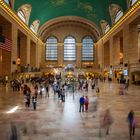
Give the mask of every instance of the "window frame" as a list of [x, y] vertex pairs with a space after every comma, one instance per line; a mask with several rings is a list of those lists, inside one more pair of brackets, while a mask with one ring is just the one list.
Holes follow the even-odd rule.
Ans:
[[36, 33], [35, 28], [33, 24], [32, 25], [31, 23], [30, 28], [34, 33]]
[[104, 31], [105, 35], [110, 29], [110, 28], [109, 24], [107, 24]]
[[26, 23], [26, 17], [23, 11], [20, 9], [17, 13], [18, 17], [25, 23]]
[[10, 0], [4, 0], [4, 2], [10, 6]]
[[130, 6], [132, 6], [139, 1], [137, 0], [130, 0]]
[[[76, 38], [73, 36], [72, 35], [69, 35], [65, 37], [63, 43], [64, 43], [64, 45], [63, 45], [63, 61], [73, 61], [74, 62], [76, 61], [77, 58], [77, 47], [76, 47]], [[65, 44], [71, 45], [72, 44], [72, 47], [75, 47], [75, 49], [65, 49]], [[70, 43], [65, 43], [65, 41], [66, 39], [69, 39], [70, 36], [70, 39], [74, 39], [74, 43], [73, 42], [70, 42]], [[70, 52], [70, 50], [73, 51], [73, 52]], [[69, 57], [65, 57], [67, 56], [70, 55]], [[73, 44], [75, 44], [74, 46], [73, 46]], [[67, 53], [64, 52], [67, 51]], [[68, 58], [70, 58], [69, 60]], [[73, 56], [73, 57], [70, 56]], [[73, 53], [73, 52], [75, 52]], [[71, 59], [72, 58], [72, 59]]]
[[[53, 36], [49, 36], [46, 40], [45, 47], [45, 61], [47, 62], [51, 62], [51, 61], [53, 62], [56, 61], [54, 62], [58, 61], [58, 46], [58, 41], [57, 37]], [[55, 48], [56, 47], [57, 49], [49, 49], [47, 50], [47, 41], [49, 39], [51, 39], [52, 38], [56, 40], [56, 43], [52, 42], [54, 43], [50, 43], [49, 41], [48, 45], [49, 44], [53, 45], [56, 44], [56, 46], [53, 46]], [[50, 51], [51, 52], [52, 51], [56, 51], [56, 53], [53, 53], [56, 54], [57, 57], [47, 57], [48, 52], [46, 51]], [[48, 58], [52, 58], [53, 59], [48, 59]], [[48, 46], [51, 47], [53, 47], [52, 46]], [[56, 58], [56, 59], [55, 60], [55, 58]]]
[[[94, 41], [92, 37], [88, 35], [82, 38], [82, 44], [81, 57], [81, 61], [84, 62], [94, 62], [95, 57], [94, 56]], [[91, 39], [93, 41], [88, 43], [87, 43], [87, 39]], [[84, 52], [84, 50], [87, 50], [86, 48], [87, 48], [88, 45], [88, 50], [87, 52]], [[87, 56], [91, 55], [92, 54], [92, 57], [86, 57]], [[92, 47], [93, 48], [89, 47], [91, 44], [92, 42]], [[90, 52], [92, 49], [92, 53], [90, 53]], [[84, 43], [85, 44], [87, 45], [85, 47]], [[88, 51], [89, 53], [87, 53]], [[84, 56], [85, 53], [85, 57]], [[85, 39], [85, 42], [84, 41]]]
[[[114, 23], [116, 23], [122, 18], [124, 14], [122, 10], [118, 10], [115, 15], [114, 18]], [[121, 15], [121, 16], [120, 17], [120, 15]]]

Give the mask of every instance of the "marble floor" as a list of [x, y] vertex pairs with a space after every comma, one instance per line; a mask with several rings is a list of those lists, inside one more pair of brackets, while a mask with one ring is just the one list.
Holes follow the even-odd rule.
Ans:
[[[7, 87], [0, 86], [0, 140], [10, 140], [11, 131], [14, 125], [17, 129], [18, 136], [18, 140], [129, 140], [128, 130], [127, 115], [130, 110], [133, 109], [137, 118], [138, 126], [136, 129], [136, 133], [133, 139], [140, 140], [140, 91], [140, 86], [130, 85], [126, 95], [119, 95], [119, 85], [116, 83], [111, 83], [105, 82], [107, 83], [99, 83], [100, 91], [100, 96], [98, 99], [95, 95], [95, 90], [90, 90], [87, 92], [83, 91], [83, 92], [79, 91], [75, 92], [74, 97], [70, 91], [68, 94], [65, 103], [62, 103], [56, 96], [55, 98], [53, 94], [50, 90], [50, 97], [48, 98], [43, 97], [42, 99], [38, 99], [37, 110], [34, 112], [31, 106], [28, 110], [24, 106], [24, 101], [22, 93], [13, 92], [11, 88], [7, 86]], [[99, 122], [101, 113], [108, 108], [109, 108], [113, 117], [114, 122], [111, 127], [110, 134], [108, 135], [105, 134], [104, 130], [102, 130], [102, 134], [99, 136]], [[89, 96], [89, 112], [79, 113], [79, 99], [83, 94]]]

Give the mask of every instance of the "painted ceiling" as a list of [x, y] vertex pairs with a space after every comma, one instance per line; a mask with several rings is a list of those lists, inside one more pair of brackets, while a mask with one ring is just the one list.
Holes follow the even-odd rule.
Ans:
[[106, 20], [111, 26], [111, 19], [109, 13], [109, 5], [112, 4], [117, 4], [122, 8], [124, 12], [127, 10], [127, 4], [126, 0], [15, 0], [14, 7], [14, 8], [16, 12], [19, 8], [21, 6], [24, 4], [30, 4], [32, 5], [32, 9], [29, 21], [29, 26], [34, 20], [39, 19], [40, 21], [40, 25], [44, 25], [43, 24], [51, 19], [58, 17], [65, 16], [77, 16], [85, 18], [95, 23], [96, 23], [97, 26], [100, 27], [100, 21], [102, 20]]

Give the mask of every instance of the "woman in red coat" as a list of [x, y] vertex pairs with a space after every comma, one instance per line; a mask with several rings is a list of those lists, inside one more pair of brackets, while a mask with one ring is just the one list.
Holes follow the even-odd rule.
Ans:
[[85, 109], [87, 113], [88, 111], [88, 107], [89, 101], [88, 96], [86, 96], [85, 101]]

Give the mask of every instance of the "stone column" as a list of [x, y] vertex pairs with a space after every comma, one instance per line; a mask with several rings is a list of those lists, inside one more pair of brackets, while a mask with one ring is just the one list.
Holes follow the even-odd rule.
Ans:
[[0, 49], [0, 76], [2, 76], [2, 49]]
[[[100, 40], [100, 48], [97, 46], [99, 50], [98, 51], [98, 60], [100, 60], [100, 63], [98, 63], [98, 68], [103, 69], [105, 66], [105, 58], [104, 60], [105, 56], [105, 53], [104, 55], [105, 48], [103, 47], [105, 47], [102, 40], [101, 42]], [[99, 52], [100, 51], [102, 52]]]
[[127, 64], [129, 60], [128, 57], [128, 52], [130, 43], [129, 40], [130, 39], [129, 36], [130, 32], [129, 31], [129, 25], [125, 25], [127, 26], [124, 26], [123, 31], [123, 55], [124, 65], [126, 62]]
[[17, 33], [18, 29], [17, 31], [17, 26], [13, 24], [12, 25], [12, 46], [11, 59], [11, 72], [15, 72], [17, 70], [16, 61], [18, 56], [17, 55], [17, 37], [18, 39], [17, 35], [18, 31]]
[[41, 58], [42, 62], [41, 60], [42, 63], [41, 66], [44, 67], [46, 66], [46, 44], [44, 44], [46, 43], [42, 44], [40, 50]]
[[[36, 50], [37, 44], [33, 42], [31, 42], [30, 51], [30, 65], [31, 67], [35, 67], [36, 65]], [[39, 54], [39, 56], [40, 56], [40, 55]]]
[[[99, 40], [96, 44], [97, 52], [97, 56], [98, 58], [97, 61], [98, 59], [97, 68], [100, 69], [104, 67], [104, 45], [102, 40]], [[95, 61], [96, 61], [96, 60], [95, 59]]]
[[93, 55], [94, 59], [93, 64], [93, 68], [96, 68], [97, 70], [98, 64], [98, 48], [96, 42], [94, 45], [94, 57]]
[[130, 57], [129, 56], [130, 42], [130, 30], [129, 25], [125, 25], [127, 26], [124, 26], [123, 31], [123, 63], [128, 65], [126, 66], [125, 67], [124, 65], [123, 70], [128, 70], [128, 74], [130, 75], [126, 76], [125, 75], [125, 79], [128, 79], [129, 77], [131, 83], [131, 70], [129, 60]]
[[113, 48], [114, 44], [113, 46], [113, 37], [111, 37], [109, 41], [110, 53], [110, 65], [111, 65], [115, 64], [113, 62], [114, 59], [113, 54], [114, 56]]
[[63, 43], [58, 43], [58, 65], [63, 65], [64, 61], [63, 63], [64, 49]]
[[46, 60], [45, 62], [46, 58], [46, 51], [45, 53], [46, 48], [46, 44], [44, 43], [40, 40], [38, 40], [34, 47], [35, 53], [35, 57], [36, 61], [35, 65], [37, 68], [41, 68], [39, 67], [41, 66], [45, 67], [46, 65]]
[[113, 40], [113, 65], [120, 65], [120, 54], [119, 56], [120, 52], [120, 37], [114, 37]]
[[138, 25], [138, 60], [140, 63], [140, 25]]
[[34, 51], [35, 49], [35, 67], [39, 68], [40, 66], [40, 61], [39, 63], [40, 57], [40, 47], [38, 42], [35, 46]]
[[30, 52], [31, 46], [31, 40], [29, 36], [27, 38], [27, 64], [30, 64], [30, 57], [33, 57], [31, 56], [32, 54], [31, 50]]
[[77, 49], [76, 54], [76, 66], [80, 68], [81, 68], [82, 58], [82, 43], [77, 43], [76, 45]]

